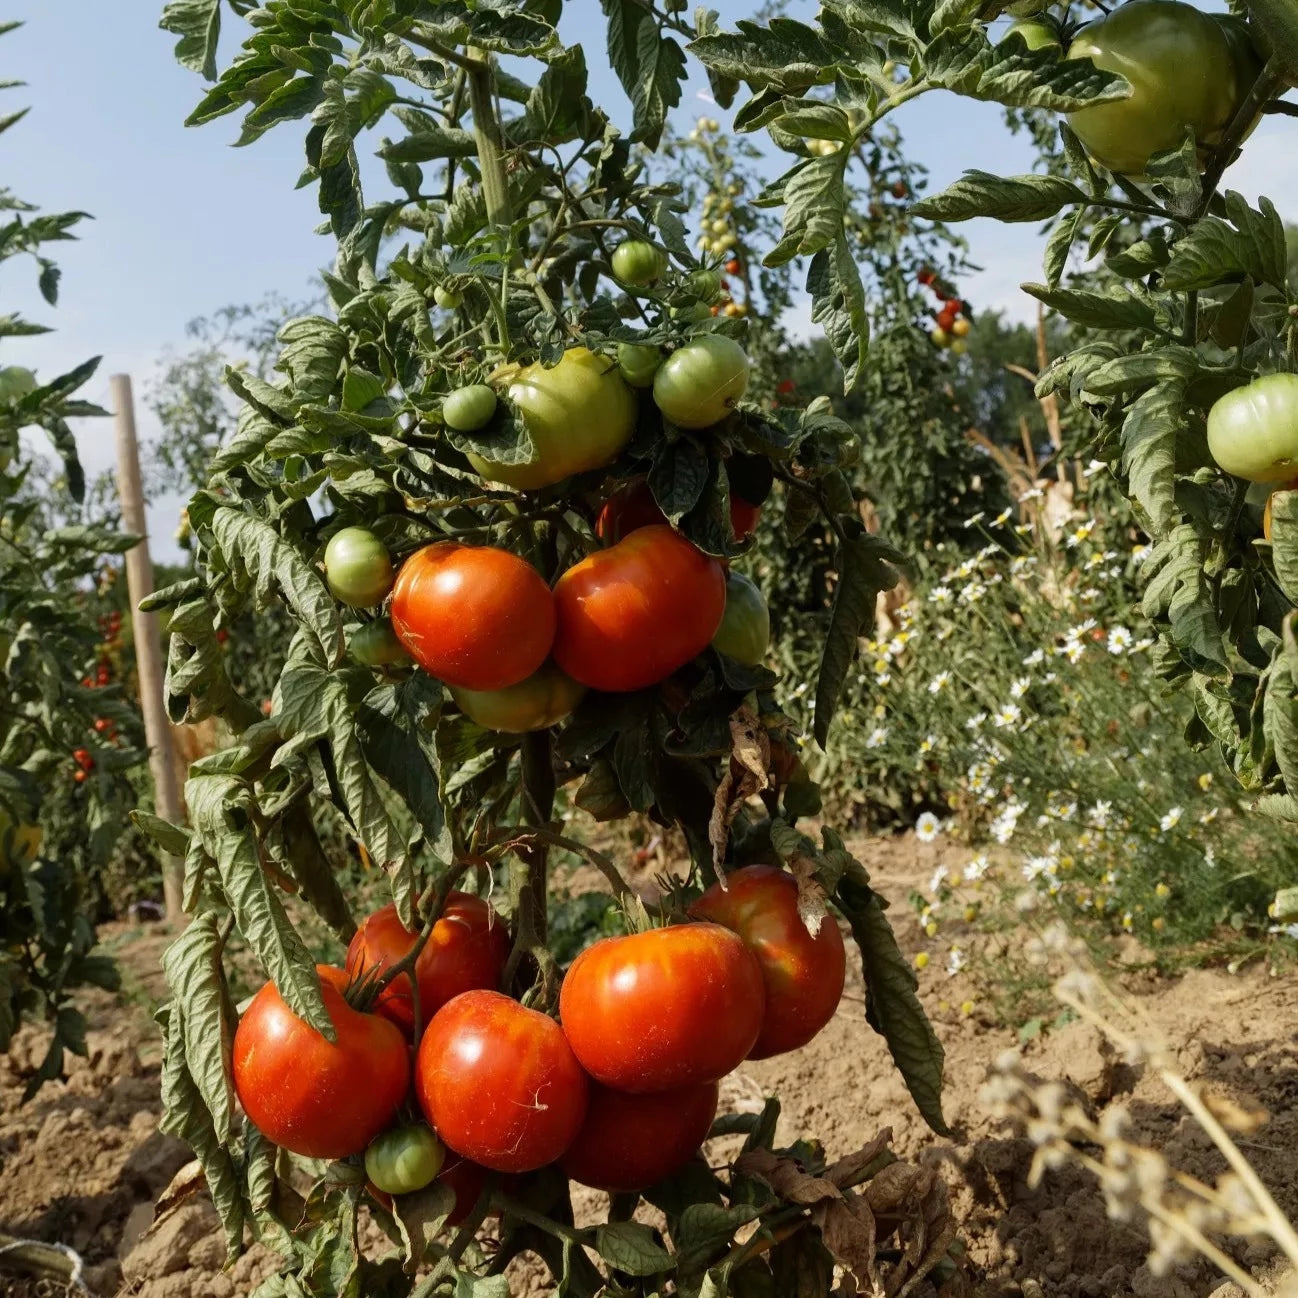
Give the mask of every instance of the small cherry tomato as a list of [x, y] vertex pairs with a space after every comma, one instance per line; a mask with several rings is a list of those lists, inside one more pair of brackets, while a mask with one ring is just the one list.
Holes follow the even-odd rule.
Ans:
[[903, 181], [897, 181], [891, 187], [891, 193], [893, 197], [900, 200], [906, 198], [909, 194], [909, 188]]
[[84, 782], [87, 778], [87, 772], [83, 769], [78, 768], [73, 773], [74, 781], [79, 784]]
[[936, 324], [937, 328], [949, 333], [953, 330], [956, 318], [955, 314], [949, 307], [939, 312], [936, 318]]
[[370, 1182], [378, 1189], [392, 1195], [408, 1194], [424, 1188], [438, 1176], [446, 1153], [441, 1143], [427, 1126], [420, 1124], [392, 1129], [378, 1136], [366, 1149], [364, 1158], [365, 1170]]
[[109, 730], [112, 724], [107, 718], [97, 718], [94, 723], [94, 728], [97, 733], [103, 733]]
[[574, 1141], [559, 1163], [567, 1177], [587, 1186], [613, 1192], [641, 1191], [678, 1171], [695, 1155], [710, 1129], [719, 1103], [717, 1082], [706, 1082], [651, 1094], [630, 1094], [592, 1084], [586, 1118]]
[[956, 338], [965, 338], [970, 332], [971, 326], [969, 320], [962, 317], [955, 320], [951, 327], [951, 331]]
[[742, 271], [742, 264], [738, 258], [731, 258], [725, 264], [725, 270], [728, 274], [739, 275]]
[[622, 283], [638, 287], [646, 286], [658, 280], [667, 268], [667, 257], [663, 251], [645, 240], [630, 239], [621, 243], [614, 251], [611, 260], [613, 274]]
[[95, 764], [93, 757], [88, 749], [84, 747], [79, 747], [73, 751], [73, 757], [78, 766], [87, 771], [92, 770]]
[[936, 279], [936, 273], [930, 268], [922, 268], [916, 277], [919, 284], [926, 287], [933, 285]]
[[967, 344], [965, 340], [957, 337], [950, 345], [950, 349], [953, 355], [964, 355], [967, 351]]
[[477, 383], [464, 386], [448, 394], [443, 403], [442, 412], [443, 419], [447, 426], [453, 430], [466, 433], [480, 430], [490, 422], [498, 405], [496, 393], [486, 384]]
[[391, 589], [393, 579], [391, 558], [385, 546], [373, 532], [359, 527], [346, 527], [334, 534], [326, 545], [324, 559], [326, 581], [333, 596], [351, 607], [368, 608], [380, 604]]
[[725, 418], [747, 388], [749, 361], [741, 346], [732, 339], [716, 334], [709, 334], [692, 339], [679, 348], [665, 361], [655, 377], [653, 392], [655, 402], [666, 418], [680, 427], [694, 429], [709, 427]]
[[932, 343], [940, 349], [944, 349], [950, 346], [951, 340], [949, 335], [944, 329], [937, 327], [932, 330], [929, 335]]
[[423, 1114], [449, 1147], [487, 1168], [510, 1173], [528, 1172], [556, 1160], [569, 1148], [586, 1115], [589, 1084], [558, 1024], [554, 1020], [494, 991], [469, 991], [448, 1002], [431, 1021], [418, 1048], [415, 1089]]

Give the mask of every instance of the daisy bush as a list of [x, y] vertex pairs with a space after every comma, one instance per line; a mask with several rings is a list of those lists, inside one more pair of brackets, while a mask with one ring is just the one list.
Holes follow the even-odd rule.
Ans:
[[[1194, 943], [1222, 933], [1260, 945], [1285, 932], [1269, 916], [1289, 848], [1278, 825], [1248, 813], [1247, 799], [1215, 751], [1195, 748], [1188, 700], [1166, 694], [1154, 671], [1155, 640], [1135, 603], [1135, 577], [1144, 549], [1125, 532], [1083, 515], [1049, 535], [1007, 513], [993, 518], [975, 515], [967, 529], [977, 549], [938, 546], [920, 558], [908, 600], [863, 650], [849, 701], [834, 724], [824, 753], [807, 742], [802, 753], [830, 812], [854, 815], [860, 827], [912, 827], [919, 842], [967, 854], [965, 864], [940, 866], [917, 897], [926, 931], [953, 916], [968, 923], [993, 895], [1022, 908], [1047, 907], [1156, 942]], [[958, 947], [932, 957], [959, 970], [964, 956]], [[810, 701], [804, 696], [794, 703], [809, 726]]]

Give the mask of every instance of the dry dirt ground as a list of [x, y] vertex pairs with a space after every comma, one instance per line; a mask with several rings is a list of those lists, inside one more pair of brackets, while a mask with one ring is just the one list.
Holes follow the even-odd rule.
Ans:
[[[886, 1125], [899, 1156], [941, 1165], [968, 1253], [973, 1292], [993, 1298], [1207, 1298], [1222, 1282], [1208, 1266], [1195, 1263], [1158, 1279], [1144, 1265], [1146, 1242], [1140, 1229], [1108, 1222], [1094, 1181], [1084, 1172], [1061, 1169], [1033, 1191], [1026, 1181], [1032, 1150], [989, 1117], [978, 1095], [992, 1059], [1019, 1040], [1014, 1031], [959, 1013], [967, 988], [930, 968], [921, 991], [947, 1053], [946, 1113], [956, 1138], [935, 1140], [921, 1124], [881, 1043], [863, 1021], [860, 974], [850, 980], [836, 1019], [809, 1047], [790, 1056], [748, 1065], [724, 1089], [731, 1107], [746, 1107], [770, 1092], [783, 1098], [782, 1136], [815, 1135], [832, 1156], [857, 1148]], [[10, 1058], [0, 1058], [0, 1232], [67, 1244], [85, 1258], [88, 1288], [100, 1298], [229, 1298], [247, 1293], [274, 1265], [256, 1248], [227, 1273], [220, 1269], [222, 1249], [211, 1207], [193, 1200], [145, 1239], [154, 1200], [189, 1155], [181, 1145], [157, 1133], [158, 1048], [145, 1006], [161, 992], [159, 956], [167, 937], [156, 930], [120, 929], [106, 935], [126, 967], [127, 996], [88, 999], [90, 1058], [74, 1061], [69, 1078], [20, 1107], [20, 1071], [38, 1060], [44, 1045], [38, 1030], [24, 1029]], [[1242, 1147], [1291, 1219], [1298, 1216], [1298, 987], [1255, 967], [1236, 975], [1215, 969], [1126, 983], [1191, 1080], [1271, 1118]], [[1219, 1157], [1158, 1081], [1113, 1059], [1093, 1030], [1075, 1022], [1023, 1044], [1024, 1064], [1042, 1078], [1069, 1079], [1096, 1105], [1119, 1098], [1134, 1115], [1134, 1139], [1160, 1147], [1177, 1167], [1209, 1180], [1224, 1169]], [[857, 845], [879, 889], [898, 900], [892, 914], [904, 948], [915, 949], [920, 936], [902, 898], [934, 866], [931, 852], [920, 863], [913, 840], [901, 838]], [[1268, 1247], [1242, 1239], [1225, 1241], [1226, 1250], [1248, 1268], [1263, 1274], [1271, 1257]], [[63, 1290], [0, 1273], [0, 1296], [34, 1298]], [[525, 1267], [516, 1275], [515, 1292], [535, 1298], [548, 1292], [543, 1280]]]

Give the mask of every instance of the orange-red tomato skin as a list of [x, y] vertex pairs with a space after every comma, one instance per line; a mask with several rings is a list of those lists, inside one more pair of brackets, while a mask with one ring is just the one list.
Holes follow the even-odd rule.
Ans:
[[697, 548], [669, 525], [655, 525], [637, 529], [615, 545], [590, 555], [560, 576], [554, 591], [557, 620], [553, 657], [563, 671], [587, 687], [610, 692], [631, 692], [660, 682], [707, 647], [720, 623], [725, 608], [725, 575], [720, 563]]
[[333, 966], [319, 965], [324, 1006], [336, 1030], [337, 1042], [332, 1044], [292, 1012], [272, 983], [263, 985], [240, 1020], [233, 1043], [233, 1069], [236, 1092], [250, 1120], [273, 1143], [306, 1157], [338, 1159], [359, 1153], [392, 1122], [409, 1086], [409, 1050], [400, 1030], [386, 1018], [353, 1010], [342, 997], [348, 975]]
[[[496, 987], [511, 948], [507, 928], [488, 903], [470, 894], [452, 891], [415, 964], [415, 976], [419, 986], [421, 1023], [426, 1024], [445, 1003], [463, 991]], [[346, 956], [346, 970], [354, 978], [372, 970], [382, 972], [405, 956], [418, 937], [403, 925], [392, 902], [366, 917], [353, 937]], [[385, 986], [375, 1002], [374, 1011], [388, 1018], [409, 1034], [413, 1029], [414, 1009], [410, 976], [402, 975]]]
[[559, 1165], [569, 1178], [591, 1187], [614, 1192], [642, 1190], [675, 1173], [691, 1159], [706, 1137], [714, 1119], [718, 1104], [717, 1082], [706, 1082], [651, 1094], [632, 1094], [593, 1084], [585, 1123]]
[[789, 873], [769, 866], [755, 865], [731, 872], [725, 890], [717, 883], [688, 908], [692, 917], [724, 925], [737, 933], [756, 957], [762, 969], [766, 991], [766, 1011], [763, 1027], [748, 1058], [761, 1059], [796, 1049], [811, 1040], [832, 1017], [840, 1001], [845, 980], [846, 954], [841, 933], [832, 915], [824, 918], [814, 939], [798, 914], [797, 883]]
[[766, 992], [759, 964], [734, 932], [712, 923], [693, 923], [600, 941], [583, 951], [570, 966], [561, 990], [560, 1012], [565, 1034], [583, 1068], [598, 1082], [618, 1090], [642, 1094], [721, 1079], [748, 1056], [762, 1027]]
[[449, 1148], [488, 1169], [512, 1173], [531, 1171], [559, 1159], [574, 1139], [586, 1114], [589, 1082], [555, 1021], [495, 991], [468, 991], [448, 1002], [432, 1019], [419, 1045], [414, 1090], [426, 1118]]
[[555, 631], [554, 599], [543, 578], [525, 560], [508, 551], [488, 546], [464, 546], [445, 540], [424, 547], [404, 560], [394, 584], [390, 612], [393, 629], [409, 654], [425, 671], [452, 686], [474, 690], [499, 690], [518, 683], [536, 671], [548, 656]]

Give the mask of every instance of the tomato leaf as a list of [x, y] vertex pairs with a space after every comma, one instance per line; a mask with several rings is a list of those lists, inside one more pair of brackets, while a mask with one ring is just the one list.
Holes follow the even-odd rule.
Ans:
[[1176, 516], [1175, 475], [1177, 443], [1186, 421], [1184, 383], [1167, 379], [1143, 393], [1128, 408], [1122, 427], [1122, 469], [1128, 475], [1131, 491], [1149, 516], [1157, 533], [1164, 533], [1172, 524]]
[[648, 477], [649, 486], [656, 501], [663, 512], [672, 522], [677, 523], [698, 504], [708, 483], [711, 466], [707, 452], [698, 439], [687, 435], [672, 441], [661, 440], [657, 445]]
[[900, 558], [893, 548], [876, 536], [864, 534], [841, 543], [837, 557], [838, 577], [831, 614], [818, 669], [814, 717], [814, 735], [822, 748], [827, 744], [828, 732], [848, 672], [858, 652], [860, 636], [873, 624], [877, 595], [897, 584], [898, 576], [888, 561]]
[[216, 56], [221, 22], [222, 0], [168, 0], [158, 24], [161, 28], [179, 36], [174, 52], [177, 61], [211, 81], [217, 78]]
[[1118, 288], [1105, 293], [1066, 289], [1051, 289], [1040, 284], [1026, 283], [1021, 286], [1026, 293], [1075, 323], [1101, 329], [1153, 329], [1156, 321], [1153, 307], [1128, 291]]
[[1284, 224], [1272, 203], [1264, 197], [1259, 200], [1259, 210], [1253, 210], [1239, 194], [1230, 191], [1224, 197], [1229, 222], [1210, 215], [1196, 224], [1175, 245], [1169, 262], [1163, 272], [1163, 284], [1166, 289], [1176, 291], [1211, 288], [1236, 278], [1247, 277], [1283, 290], [1286, 280], [1286, 248]]
[[784, 95], [800, 95], [813, 86], [831, 84], [842, 50], [833, 49], [820, 31], [801, 22], [777, 16], [766, 25], [744, 20], [738, 21], [736, 34], [722, 33], [701, 37], [692, 42], [689, 48], [712, 73], [744, 83], [756, 90], [769, 87]]
[[846, 202], [844, 187], [845, 168], [851, 156], [845, 149], [832, 154], [803, 161], [762, 194], [758, 203], [767, 206], [782, 202], [784, 206], [782, 238], [765, 258], [763, 264], [769, 267], [778, 267], [800, 255], [810, 255], [830, 246], [836, 240], [842, 241], [843, 219]]
[[864, 290], [854, 255], [840, 231], [831, 246], [815, 253], [808, 270], [806, 287], [812, 298], [812, 322], [820, 325], [844, 370], [844, 393], [851, 393], [860, 382], [869, 344], [870, 328]]
[[1254, 21], [1261, 30], [1291, 85], [1298, 85], [1298, 21], [1288, 0], [1245, 0], [1245, 4]]
[[620, 819], [630, 814], [632, 809], [621, 790], [616, 773], [609, 762], [600, 760], [594, 763], [579, 787], [574, 799], [575, 805], [592, 816], [596, 821], [605, 822]]
[[962, 221], [979, 217], [989, 217], [1005, 222], [1029, 222], [1045, 220], [1056, 215], [1066, 206], [1087, 203], [1087, 197], [1075, 184], [1063, 177], [1050, 175], [1026, 175], [1004, 178], [976, 169], [971, 169], [941, 193], [919, 201], [912, 206], [913, 214], [927, 219], [947, 221]]
[[180, 1025], [187, 1068], [211, 1116], [214, 1131], [221, 1144], [228, 1145], [233, 1135], [234, 1105], [229, 1076], [234, 1027], [233, 1016], [220, 959], [223, 945], [219, 931], [219, 917], [213, 910], [196, 916], [180, 936], [164, 951], [162, 961], [168, 984], [175, 998], [173, 1013]]
[[1152, 620], [1164, 618], [1170, 622], [1170, 638], [1187, 662], [1203, 671], [1226, 671], [1227, 664], [1221, 629], [1204, 569], [1207, 556], [1207, 540], [1197, 532], [1194, 523], [1181, 523], [1156, 544], [1145, 561], [1142, 574], [1148, 582], [1142, 601], [1142, 612]]
[[602, 1259], [615, 1269], [631, 1276], [650, 1276], [673, 1270], [676, 1264], [674, 1258], [658, 1242], [654, 1232], [649, 1226], [633, 1222], [616, 1222], [598, 1226], [595, 1231], [595, 1249]]
[[632, 0], [600, 0], [608, 22], [608, 49], [611, 65], [632, 103], [634, 116], [633, 138], [652, 149], [658, 146], [669, 110], [679, 104], [687, 66], [680, 45], [659, 26], [654, 14]]
[[944, 1052], [917, 996], [917, 976], [900, 948], [876, 894], [859, 880], [846, 876], [840, 881], [837, 897], [861, 953], [866, 991], [866, 1019], [885, 1039], [911, 1095], [928, 1125], [940, 1135], [950, 1135], [941, 1108]]
[[1292, 603], [1298, 604], [1298, 491], [1278, 489], [1270, 497], [1272, 532], [1272, 556], [1276, 577], [1282, 590]]
[[[1298, 787], [1298, 673], [1295, 668], [1298, 658], [1291, 615], [1284, 624], [1284, 634], [1268, 672], [1267, 686], [1263, 703], [1263, 728], [1268, 743], [1273, 750], [1275, 763], [1288, 789]], [[1278, 810], [1286, 817], [1290, 808], [1273, 808], [1272, 815]]]

